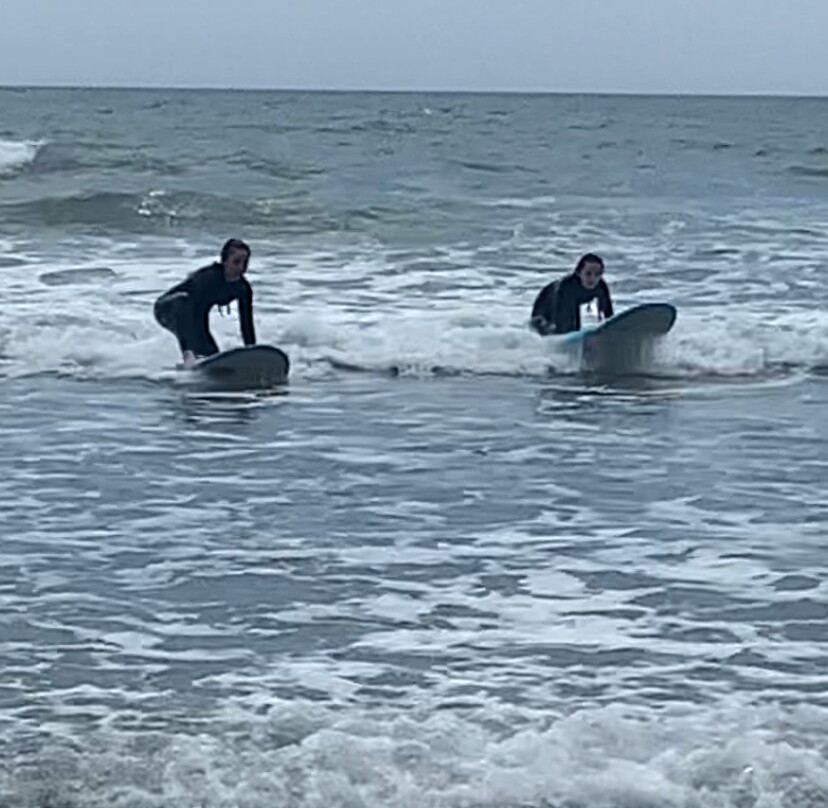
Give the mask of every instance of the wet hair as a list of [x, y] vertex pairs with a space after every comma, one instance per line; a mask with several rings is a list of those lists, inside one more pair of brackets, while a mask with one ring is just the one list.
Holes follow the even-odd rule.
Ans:
[[587, 263], [594, 263], [599, 265], [603, 271], [604, 267], [604, 260], [596, 254], [589, 253], [582, 256], [577, 263], [574, 274], [579, 275]]
[[251, 249], [243, 240], [232, 238], [225, 242], [221, 249], [220, 256], [221, 262], [225, 263], [231, 253], [236, 250], [243, 250], [249, 257], [251, 253]]

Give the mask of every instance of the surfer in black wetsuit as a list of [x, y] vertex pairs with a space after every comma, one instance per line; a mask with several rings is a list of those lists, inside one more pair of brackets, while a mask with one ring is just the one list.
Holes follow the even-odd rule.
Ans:
[[209, 330], [209, 312], [214, 305], [227, 306], [234, 300], [238, 301], [238, 310], [242, 337], [246, 346], [256, 344], [252, 310], [252, 289], [249, 283], [243, 276], [247, 270], [251, 251], [248, 245], [237, 239], [229, 239], [222, 248], [219, 262], [215, 262], [196, 271], [158, 298], [154, 306], [154, 315], [160, 325], [174, 334], [178, 340], [185, 365], [192, 365], [198, 357], [203, 357], [218, 353], [219, 349]]
[[580, 258], [574, 272], [545, 286], [536, 297], [532, 310], [530, 326], [542, 336], [578, 331], [581, 327], [580, 306], [597, 299], [599, 312], [603, 319], [613, 316], [613, 309], [609, 289], [603, 278], [604, 270], [604, 262], [598, 255], [586, 254]]

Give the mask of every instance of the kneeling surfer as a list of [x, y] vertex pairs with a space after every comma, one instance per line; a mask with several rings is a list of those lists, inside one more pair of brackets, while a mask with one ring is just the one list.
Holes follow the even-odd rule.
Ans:
[[253, 345], [256, 341], [253, 321], [251, 285], [244, 276], [248, 268], [251, 249], [246, 243], [238, 239], [230, 239], [222, 247], [219, 261], [198, 269], [157, 299], [154, 306], [154, 316], [161, 326], [175, 335], [178, 340], [184, 365], [192, 365], [197, 359], [218, 353], [219, 349], [209, 330], [209, 313], [214, 305], [227, 306], [234, 300], [238, 301], [238, 309], [241, 334], [245, 345]]
[[531, 314], [530, 326], [541, 335], [560, 334], [581, 330], [580, 306], [597, 299], [599, 313], [603, 319], [613, 316], [613, 308], [608, 286], [603, 279], [604, 269], [603, 259], [593, 253], [588, 253], [579, 259], [574, 272], [545, 286], [536, 297]]

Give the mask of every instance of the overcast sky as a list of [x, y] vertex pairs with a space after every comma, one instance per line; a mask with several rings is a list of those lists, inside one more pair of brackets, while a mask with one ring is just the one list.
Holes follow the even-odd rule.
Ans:
[[828, 94], [828, 0], [0, 0], [0, 84], [36, 84], [378, 89]]

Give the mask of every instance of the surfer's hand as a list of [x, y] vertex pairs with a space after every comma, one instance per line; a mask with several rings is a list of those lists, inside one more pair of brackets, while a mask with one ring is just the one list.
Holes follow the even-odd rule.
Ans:
[[548, 334], [550, 329], [548, 321], [542, 316], [538, 315], [530, 319], [530, 326], [536, 330], [539, 334], [544, 335]]
[[193, 352], [188, 350], [183, 353], [182, 364], [186, 367], [190, 367], [198, 362]]

